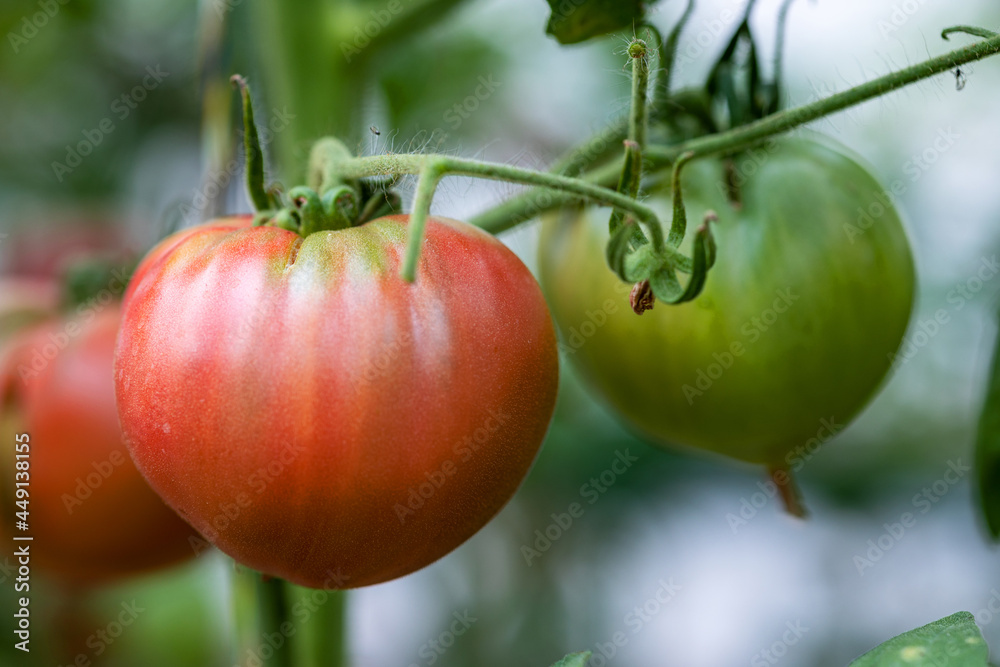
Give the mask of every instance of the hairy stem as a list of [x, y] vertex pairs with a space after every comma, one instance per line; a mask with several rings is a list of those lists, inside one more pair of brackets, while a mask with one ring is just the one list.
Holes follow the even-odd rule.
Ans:
[[[644, 155], [653, 167], [669, 167], [683, 153], [692, 152], [695, 157], [733, 152], [747, 148], [771, 136], [783, 133], [807, 123], [965, 64], [1000, 53], [1000, 35], [977, 28], [958, 26], [944, 31], [944, 35], [960, 32], [986, 38], [981, 41], [865, 83], [817, 102], [774, 114], [752, 123], [721, 133], [704, 136], [673, 146], [648, 146]], [[473, 217], [472, 223], [496, 235], [542, 213], [561, 207], [574, 198], [565, 194], [548, 192], [536, 188]], [[584, 176], [587, 181], [613, 188], [622, 169], [622, 157]]]
[[408, 244], [402, 272], [403, 279], [408, 282], [413, 282], [416, 277], [416, 267], [420, 252], [426, 221], [430, 214], [431, 202], [436, 188], [443, 176], [443, 172], [439, 163], [433, 160], [426, 160], [421, 168], [408, 230]]
[[647, 97], [649, 74], [649, 65], [647, 47], [643, 42], [636, 40], [630, 46], [630, 54], [632, 58], [632, 73], [631, 106], [629, 120], [628, 138], [636, 144], [640, 150], [645, 146], [647, 134]]
[[[585, 180], [510, 166], [505, 164], [483, 162], [436, 154], [422, 155], [407, 154], [403, 155], [380, 155], [348, 159], [337, 165], [337, 171], [342, 177], [356, 179], [381, 175], [421, 174], [413, 213], [426, 219], [430, 197], [440, 178], [446, 175], [462, 175], [539, 186], [569, 194], [571, 199], [581, 199], [602, 205], [621, 208], [628, 212], [648, 228], [653, 246], [658, 251], [664, 251], [664, 236], [658, 218], [652, 209], [625, 195]], [[414, 227], [424, 222], [419, 217], [410, 224]]]
[[899, 89], [905, 86], [977, 60], [1000, 53], [1000, 35], [993, 34], [990, 38], [876, 79], [810, 104], [773, 114], [757, 121], [722, 133], [697, 138], [672, 147], [650, 146], [647, 150], [647, 156], [652, 162], [662, 165], [673, 163], [680, 154], [691, 152], [696, 157], [742, 150], [774, 135], [783, 133], [812, 121]]
[[[493, 234], [498, 234], [546, 212], [558, 209], [572, 202], [578, 198], [563, 192], [555, 192], [545, 188], [534, 188], [528, 192], [508, 200], [472, 218], [471, 223]], [[612, 189], [619, 181], [623, 166], [623, 160], [619, 159], [580, 177], [586, 181]]]

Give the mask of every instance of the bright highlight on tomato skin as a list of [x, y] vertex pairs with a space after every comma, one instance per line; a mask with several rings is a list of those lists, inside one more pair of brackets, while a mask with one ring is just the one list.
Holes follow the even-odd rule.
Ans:
[[[321, 586], [355, 587], [388, 581], [426, 566], [470, 538], [511, 498], [535, 457], [552, 415], [558, 378], [555, 332], [539, 287], [521, 261], [495, 238], [460, 222], [431, 218], [415, 284], [404, 283], [398, 272], [405, 252], [407, 216], [392, 216], [344, 230], [318, 232], [305, 237], [274, 227], [251, 227], [249, 218], [218, 221], [177, 234], [152, 251], [140, 266], [126, 297], [116, 360], [116, 383], [120, 416], [136, 464], [161, 496], [213, 543], [245, 565], [305, 586]], [[434, 488], [415, 508], [407, 506], [413, 491], [431, 481]]]

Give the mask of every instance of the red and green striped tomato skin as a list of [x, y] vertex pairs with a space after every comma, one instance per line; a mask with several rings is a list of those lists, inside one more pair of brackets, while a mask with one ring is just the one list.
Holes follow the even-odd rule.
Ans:
[[248, 219], [226, 220], [185, 231], [166, 241], [143, 262], [127, 295], [115, 366], [119, 414], [137, 465], [161, 496], [215, 545], [245, 565], [308, 587], [350, 588], [383, 582], [420, 569], [456, 548], [489, 521], [513, 495], [534, 460], [553, 412], [558, 376], [556, 341], [551, 319], [537, 283], [520, 260], [496, 239], [461, 222], [430, 218], [414, 284], [398, 277], [406, 243], [408, 216], [392, 216], [346, 230], [314, 233], [306, 238], [272, 227], [251, 227]]

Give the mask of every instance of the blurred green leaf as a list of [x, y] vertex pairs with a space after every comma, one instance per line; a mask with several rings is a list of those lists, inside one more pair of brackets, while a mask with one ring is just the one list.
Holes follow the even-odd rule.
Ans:
[[[362, 150], [390, 150], [397, 152], [440, 151], [495, 125], [490, 119], [504, 118], [507, 108], [504, 96], [507, 90], [507, 78], [501, 75], [505, 70], [507, 59], [485, 36], [467, 33], [438, 33], [403, 45], [384, 56], [378, 63], [378, 77], [385, 96], [388, 126], [379, 129], [384, 133], [379, 137], [369, 136]], [[434, 54], [435, 67], [413, 67], [428, 51]]]
[[570, 44], [577, 43], [622, 29], [638, 25], [643, 19], [646, 4], [641, 0], [548, 0], [552, 12], [545, 31], [554, 37], [562, 44]]
[[552, 667], [584, 667], [591, 656], [591, 652], [587, 651], [585, 652], [570, 654], [553, 664]]
[[976, 475], [978, 484], [980, 505], [990, 532], [994, 539], [1000, 538], [1000, 333], [998, 335], [988, 387], [979, 422], [975, 456]]
[[971, 612], [959, 612], [948, 617], [898, 636], [878, 646], [851, 663], [850, 667], [936, 667], [942, 665], [950, 667], [987, 667], [988, 649]]

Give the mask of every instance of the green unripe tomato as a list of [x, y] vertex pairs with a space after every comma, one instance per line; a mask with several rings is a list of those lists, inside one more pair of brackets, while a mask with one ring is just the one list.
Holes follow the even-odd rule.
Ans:
[[[628, 308], [630, 285], [622, 284], [605, 265], [608, 210], [565, 210], [544, 219], [540, 255], [541, 282], [563, 336], [562, 350], [593, 390], [624, 422], [659, 442], [691, 446], [749, 462], [795, 468], [796, 450], [813, 438], [827, 439], [867, 404], [887, 374], [910, 319], [915, 289], [914, 267], [909, 244], [897, 211], [879, 183], [859, 163], [824, 142], [783, 138], [736, 157], [729, 168], [722, 159], [702, 159], [686, 167], [682, 183], [691, 231], [709, 209], [717, 212], [718, 258], [701, 296], [679, 307], [660, 303], [640, 317]], [[665, 182], [654, 189], [650, 202], [666, 226], [670, 220], [669, 184]]]

